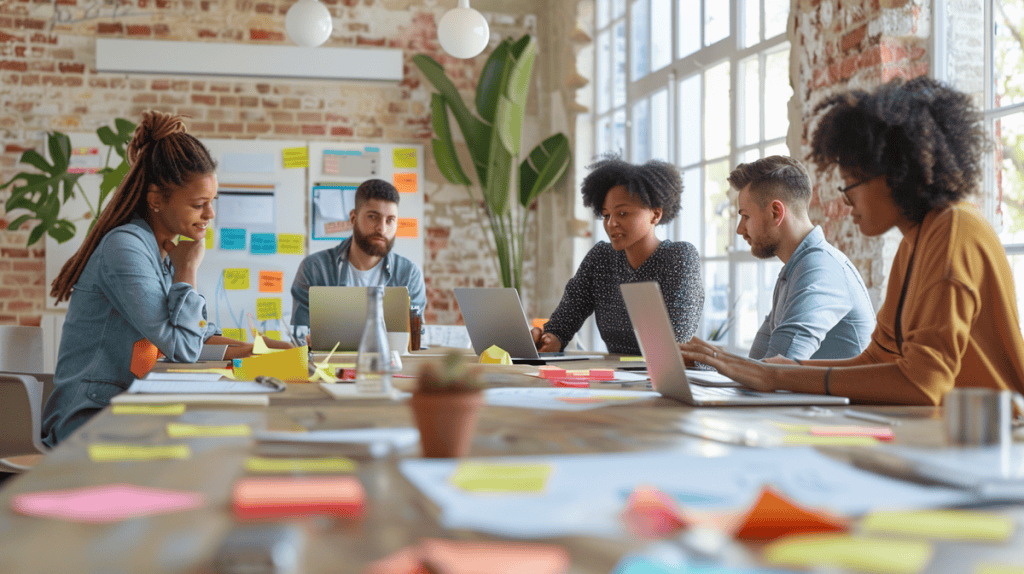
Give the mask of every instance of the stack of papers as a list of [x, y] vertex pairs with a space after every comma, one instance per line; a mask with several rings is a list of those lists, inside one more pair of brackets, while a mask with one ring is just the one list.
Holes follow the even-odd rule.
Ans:
[[277, 392], [281, 390], [253, 381], [239, 381], [226, 379], [216, 373], [151, 373], [142, 379], [136, 379], [128, 389], [126, 393], [165, 394], [197, 394], [220, 393], [232, 394], [237, 393], [264, 393]]

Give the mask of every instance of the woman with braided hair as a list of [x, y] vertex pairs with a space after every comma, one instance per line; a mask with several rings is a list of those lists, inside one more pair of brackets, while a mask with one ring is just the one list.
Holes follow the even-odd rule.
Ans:
[[657, 281], [659, 285], [671, 318], [677, 341], [687, 341], [696, 330], [703, 307], [704, 293], [700, 272], [700, 263], [696, 248], [688, 242], [661, 241], [655, 234], [655, 225], [670, 223], [678, 213], [683, 185], [678, 169], [664, 162], [653, 160], [641, 165], [630, 164], [615, 156], [608, 156], [593, 164], [582, 185], [583, 203], [602, 219], [610, 242], [599, 242], [587, 254], [573, 278], [567, 283], [562, 299], [543, 330], [533, 328], [534, 339], [540, 352], [561, 351], [593, 312], [601, 336], [610, 352], [637, 355], [640, 351], [620, 290], [621, 283]]
[[[201, 141], [186, 133], [182, 118], [153, 111], [145, 113], [126, 150], [130, 169], [78, 251], [67, 261], [52, 286], [51, 294], [59, 302], [69, 298], [54, 378], [55, 388], [45, 406], [42, 428], [45, 444], [53, 447], [109, 403], [111, 398], [125, 389], [135, 378], [147, 375], [160, 353], [174, 362], [196, 362], [204, 342], [229, 346], [225, 358], [250, 355], [252, 346], [216, 335], [216, 327], [207, 320], [206, 300], [196, 291], [196, 273], [204, 255], [206, 229], [214, 216], [212, 203], [217, 194], [216, 164]], [[193, 240], [175, 242], [179, 235]]]
[[815, 108], [824, 113], [813, 136], [811, 158], [821, 169], [837, 168], [844, 184], [839, 188], [861, 232], [876, 237], [896, 227], [903, 237], [893, 262], [886, 293], [869, 346], [852, 359], [795, 362], [777, 358], [761, 362], [740, 358], [697, 339], [681, 346], [684, 357], [710, 364], [726, 375], [757, 390], [785, 390], [846, 396], [857, 402], [938, 406], [953, 387], [986, 387], [1024, 392], [1024, 342], [1020, 331], [1013, 275], [1001, 243], [989, 223], [964, 199], [978, 191], [986, 142], [980, 118], [969, 97], [924, 76], [910, 81], [894, 80], [872, 92], [854, 91], [829, 98]]

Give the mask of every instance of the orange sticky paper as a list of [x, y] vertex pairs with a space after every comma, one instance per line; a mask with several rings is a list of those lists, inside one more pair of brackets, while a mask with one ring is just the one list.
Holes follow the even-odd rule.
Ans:
[[443, 572], [447, 574], [518, 574], [525, 571], [534, 574], [562, 574], [570, 568], [570, 559], [565, 549], [555, 545], [532, 543], [506, 542], [460, 541], [440, 539], [424, 539], [416, 546], [406, 547], [383, 559], [372, 563], [366, 569], [366, 574], [426, 574], [430, 572]]
[[566, 376], [566, 370], [555, 366], [544, 365], [539, 367], [538, 368], [540, 378], [549, 379], [561, 378]]
[[418, 237], [418, 219], [414, 218], [398, 218], [397, 223], [397, 230], [396, 237], [411, 237], [413, 238]]
[[360, 482], [352, 476], [329, 477], [268, 478], [254, 477], [238, 479], [232, 490], [232, 503], [235, 517], [244, 519], [294, 517], [313, 515], [329, 515], [346, 518], [356, 517], [362, 514], [365, 504], [365, 492]]
[[668, 536], [688, 527], [690, 523], [684, 516], [680, 508], [670, 496], [656, 488], [647, 486], [639, 486], [632, 492], [627, 500], [625, 509], [620, 516], [630, 530], [641, 536], [660, 538]]
[[283, 272], [277, 271], [259, 271], [259, 291], [267, 293], [279, 293], [283, 292]]
[[549, 319], [545, 318], [533, 318], [531, 324], [531, 326], [539, 329], [543, 329]]
[[417, 173], [396, 173], [393, 177], [393, 183], [398, 192], [403, 193], [416, 193], [418, 188], [417, 185]]
[[734, 535], [737, 539], [749, 541], [767, 541], [789, 535], [805, 533], [834, 533], [848, 530], [849, 525], [846, 519], [821, 511], [814, 510], [801, 506], [770, 487], [765, 485], [758, 500], [741, 522]]
[[894, 434], [891, 428], [885, 427], [843, 426], [813, 426], [810, 431], [811, 435], [815, 436], [838, 437], [872, 437], [884, 441], [890, 441], [894, 439]]

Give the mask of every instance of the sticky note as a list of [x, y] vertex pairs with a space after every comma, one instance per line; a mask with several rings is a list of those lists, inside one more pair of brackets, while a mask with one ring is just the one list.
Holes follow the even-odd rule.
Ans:
[[534, 318], [531, 322], [531, 327], [540, 329], [542, 330], [548, 321], [550, 319], [544, 318]]
[[244, 250], [246, 243], [246, 229], [221, 229], [221, 237], [220, 248], [224, 250]]
[[1024, 564], [1015, 565], [987, 563], [982, 563], [975, 566], [974, 574], [1024, 574]]
[[558, 367], [547, 365], [538, 367], [538, 369], [540, 378], [547, 379], [552, 379], [561, 378], [566, 376], [566, 370]]
[[615, 380], [615, 374], [613, 369], [589, 369], [588, 375], [591, 379], [596, 380]]
[[514, 464], [479, 462], [464, 462], [458, 466], [450, 478], [450, 482], [465, 491], [483, 493], [528, 492], [543, 492], [548, 477], [553, 469], [549, 464]]
[[872, 437], [879, 440], [890, 441], [894, 439], [894, 434], [891, 428], [885, 427], [849, 426], [813, 426], [810, 430], [811, 434], [815, 436], [845, 436], [849, 437], [860, 436]]
[[292, 148], [285, 148], [282, 150], [283, 164], [284, 168], [305, 168], [309, 166], [308, 148], [304, 147], [294, 147]]
[[[254, 339], [253, 349], [252, 354], [258, 355], [283, 351], [287, 349], [272, 349], [267, 346], [264, 339], [266, 334], [262, 336], [256, 336]], [[279, 333], [275, 331], [279, 335]]]
[[748, 541], [767, 541], [794, 534], [815, 533], [833, 533], [847, 531], [848, 523], [845, 518], [835, 516], [827, 512], [802, 506], [794, 501], [769, 487], [763, 487], [759, 497], [741, 521], [734, 534], [737, 539]]
[[801, 434], [788, 434], [783, 437], [783, 445], [792, 446], [877, 446], [879, 441], [873, 437], [869, 436], [817, 436]]
[[552, 380], [552, 385], [555, 387], [582, 388], [589, 388], [590, 384], [589, 381], [584, 380], [580, 380], [564, 379], [557, 378]]
[[273, 254], [277, 253], [277, 236], [273, 233], [252, 233], [250, 243], [250, 250], [252, 254]]
[[249, 290], [249, 269], [245, 268], [229, 268], [223, 270], [224, 286], [225, 290]]
[[281, 319], [282, 315], [282, 302], [280, 297], [262, 297], [257, 299], [256, 303], [257, 307], [257, 319], [263, 321], [277, 319]]
[[447, 574], [478, 574], [482, 573], [499, 574], [519, 573], [540, 574], [564, 574], [569, 570], [571, 562], [568, 552], [558, 545], [509, 541], [480, 541], [433, 539], [421, 539], [419, 545], [406, 547], [368, 565], [364, 574], [412, 574], [430, 572], [443, 572]]
[[925, 567], [932, 555], [932, 546], [926, 542], [891, 539], [880, 539], [857, 536], [839, 535], [801, 535], [781, 539], [765, 546], [763, 550], [764, 561], [772, 565], [808, 568], [819, 566], [831, 566], [881, 574], [916, 574]]
[[276, 518], [325, 514], [340, 517], [353, 517], [361, 515], [365, 504], [365, 492], [360, 482], [353, 476], [336, 477], [306, 477], [288, 478], [250, 477], [239, 479], [232, 488], [232, 499], [235, 516], [242, 519], [259, 518]]
[[393, 164], [395, 168], [400, 168], [411, 169], [417, 167], [417, 154], [415, 148], [395, 148], [393, 151]]
[[222, 330], [223, 336], [232, 339], [245, 342], [247, 339], [247, 335], [245, 329], [230, 329], [226, 328]]
[[214, 233], [212, 227], [207, 227], [205, 235], [205, 249], [213, 249], [214, 245]]
[[279, 293], [283, 292], [283, 272], [279, 271], [274, 271], [260, 270], [258, 276], [258, 288], [259, 292], [270, 293]]
[[112, 406], [112, 413], [116, 415], [144, 415], [173, 416], [180, 415], [185, 412], [185, 403], [172, 403], [170, 404], [120, 404]]
[[304, 253], [304, 236], [300, 234], [278, 234], [278, 253], [285, 254], [295, 254], [300, 255]]
[[964, 510], [934, 510], [930, 511], [880, 511], [871, 513], [861, 520], [860, 525], [863, 532], [922, 536], [934, 538], [964, 540], [1001, 541], [1009, 540], [1014, 531], [1014, 523], [1011, 518], [992, 513]]
[[91, 460], [95, 462], [128, 461], [144, 461], [166, 459], [188, 459], [191, 455], [191, 451], [188, 445], [144, 445], [97, 443], [88, 446], [88, 452]]
[[411, 237], [413, 238], [418, 237], [418, 218], [398, 218], [397, 225], [396, 237]]
[[393, 177], [393, 183], [396, 189], [401, 193], [416, 193], [418, 188], [417, 177], [417, 173], [396, 173]]
[[619, 361], [626, 362], [643, 362], [644, 358], [641, 356], [622, 356]]
[[167, 424], [166, 430], [169, 437], [174, 438], [215, 437], [223, 437], [230, 436], [234, 437], [249, 436], [252, 434], [251, 428], [245, 424], [223, 425], [198, 425], [176, 422], [172, 422]]
[[511, 365], [512, 363], [510, 356], [508, 352], [495, 345], [492, 345], [480, 354], [479, 362], [483, 364], [492, 364]]
[[264, 332], [263, 337], [275, 340], [280, 341], [282, 340], [280, 331], [276, 330], [268, 330]]
[[357, 466], [354, 460], [342, 457], [318, 458], [282, 458], [250, 457], [244, 461], [245, 471], [253, 473], [283, 473], [302, 472], [335, 473], [350, 473], [355, 472]]
[[269, 376], [278, 378], [282, 380], [292, 380], [305, 381], [308, 376], [308, 350], [306, 346], [302, 346], [267, 354], [240, 359], [234, 370], [235, 377], [239, 380], [254, 380], [257, 375]]
[[661, 538], [667, 536], [687, 527], [689, 523], [672, 497], [656, 488], [644, 486], [638, 486], [630, 495], [627, 500], [625, 509], [622, 514], [622, 518], [631, 531], [644, 536]]
[[135, 517], [181, 511], [201, 507], [204, 503], [204, 497], [199, 493], [164, 489], [125, 484], [110, 484], [62, 490], [36, 492], [17, 495], [11, 501], [12, 509], [25, 515], [61, 519], [70, 521], [97, 524], [109, 523]]

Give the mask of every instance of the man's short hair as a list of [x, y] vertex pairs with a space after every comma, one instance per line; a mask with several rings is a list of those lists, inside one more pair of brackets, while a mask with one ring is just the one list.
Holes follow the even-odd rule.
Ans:
[[790, 207], [798, 206], [805, 211], [811, 199], [811, 184], [807, 170], [798, 160], [787, 156], [775, 155], [739, 165], [729, 174], [728, 181], [737, 190], [741, 190], [749, 185], [750, 192], [759, 205], [764, 206], [774, 199], [778, 199]]
[[373, 199], [391, 202], [398, 204], [400, 201], [400, 196], [395, 186], [388, 182], [380, 179], [369, 179], [360, 184], [357, 189], [355, 195], [355, 209], [358, 210], [369, 200]]

